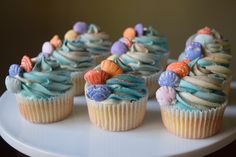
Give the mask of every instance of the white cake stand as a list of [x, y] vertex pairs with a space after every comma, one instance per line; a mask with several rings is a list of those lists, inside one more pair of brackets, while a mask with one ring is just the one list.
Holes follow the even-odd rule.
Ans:
[[236, 139], [236, 104], [230, 104], [226, 110], [222, 127], [218, 134], [210, 138], [199, 140], [190, 140], [177, 137], [168, 132], [163, 126], [161, 121], [160, 112], [158, 105], [154, 99], [149, 101], [147, 113], [143, 125], [136, 129], [126, 132], [109, 132], [100, 129], [90, 123], [84, 97], [79, 97], [75, 98], [75, 104], [73, 114], [65, 120], [57, 123], [40, 125], [29, 123], [21, 117], [17, 107], [14, 95], [8, 92], [5, 92], [0, 99], [0, 133], [4, 140], [13, 147], [21, 152], [30, 156], [45, 157], [142, 157], [173, 156], [202, 156], [213, 152], [223, 147]]

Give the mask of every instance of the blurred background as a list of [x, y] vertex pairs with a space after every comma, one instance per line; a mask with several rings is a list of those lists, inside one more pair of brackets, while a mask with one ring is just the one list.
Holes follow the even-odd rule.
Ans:
[[[198, 0], [196, 1], [190, 0], [116, 0], [118, 1], [106, 0], [93, 1], [87, 0], [42, 0], [38, 1], [34, 0], [8, 0], [1, 2], [0, 9], [0, 20], [1, 18], [0, 31], [1, 54], [0, 69], [1, 73], [0, 78], [0, 90], [2, 94], [5, 90], [4, 79], [8, 72], [8, 67], [13, 63], [20, 63], [21, 57], [25, 54], [34, 57], [40, 52], [43, 42], [49, 40], [55, 33], [63, 38], [65, 32], [72, 28], [73, 24], [78, 21], [84, 21], [90, 23], [94, 23], [100, 26], [102, 30], [108, 33], [113, 41], [117, 39], [121, 36], [124, 29], [129, 26], [133, 26], [140, 22], [147, 26], [151, 25], [168, 38], [172, 58], [177, 57], [184, 48], [185, 42], [188, 37], [202, 27], [207, 26], [214, 28], [223, 34], [225, 38], [229, 39], [232, 46], [232, 55], [236, 48], [236, 19], [236, 1], [232, 0]], [[231, 69], [233, 70], [233, 77], [236, 78], [235, 70], [232, 67], [236, 67], [236, 62], [232, 61]]]

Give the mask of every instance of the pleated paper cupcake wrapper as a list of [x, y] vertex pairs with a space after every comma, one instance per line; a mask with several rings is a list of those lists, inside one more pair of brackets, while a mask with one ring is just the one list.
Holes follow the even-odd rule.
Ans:
[[156, 73], [149, 76], [145, 76], [141, 77], [144, 78], [147, 89], [148, 87], [149, 98], [153, 97], [154, 96], [156, 92], [159, 87], [159, 85], [158, 81], [159, 77], [162, 72], [162, 70], [160, 70], [160, 71]]
[[73, 92], [72, 90], [62, 95], [57, 97], [46, 99], [48, 100], [39, 99], [41, 100], [31, 100], [21, 96], [17, 95], [16, 94], [16, 99], [21, 115], [28, 121], [34, 123], [50, 123], [62, 120], [69, 116], [71, 114], [73, 105]]
[[123, 102], [117, 104], [113, 104], [109, 101], [97, 102], [86, 97], [86, 98], [90, 120], [90, 121], [98, 127], [109, 131], [125, 131], [136, 128], [137, 127], [142, 124], [142, 123], [144, 119], [146, 110], [147, 102], [147, 96], [137, 101], [133, 102], [129, 102], [121, 101]]
[[73, 84], [74, 96], [76, 96], [83, 95], [84, 93], [84, 86], [86, 82], [84, 79], [84, 74], [87, 72], [73, 72], [71, 77], [72, 79]]
[[164, 125], [168, 130], [174, 134], [183, 138], [194, 139], [199, 139], [206, 138], [212, 136], [218, 132], [220, 128], [222, 122], [225, 109], [227, 102], [224, 103], [224, 104], [219, 107], [215, 109], [212, 109], [208, 111], [199, 111], [195, 112], [183, 111], [167, 106], [161, 107], [161, 111], [162, 121]]
[[95, 64], [97, 65], [101, 63], [101, 61], [105, 60], [105, 59], [111, 55], [110, 53], [103, 53], [100, 55], [95, 55], [91, 57], [95, 60]]

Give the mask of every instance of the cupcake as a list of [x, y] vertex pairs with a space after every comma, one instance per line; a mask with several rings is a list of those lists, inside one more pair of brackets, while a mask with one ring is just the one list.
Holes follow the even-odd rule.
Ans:
[[[167, 61], [169, 54], [168, 46], [167, 42], [167, 38], [166, 38], [160, 34], [157, 30], [150, 26], [148, 27], [144, 27], [143, 24], [139, 23], [140, 24], [137, 24], [133, 27], [126, 28], [123, 33], [123, 38], [122, 38], [119, 40], [127, 44], [127, 40], [131, 41], [131, 43], [138, 43], [142, 44], [149, 49], [151, 49], [156, 50], [152, 52], [156, 54], [161, 57], [160, 60], [162, 67], [165, 67], [167, 63]], [[129, 47], [130, 44], [126, 45]]]
[[85, 93], [88, 109], [90, 120], [91, 122], [100, 128], [110, 131], [126, 131], [138, 127], [142, 122], [144, 118], [146, 109], [148, 96], [146, 87], [143, 79], [130, 74], [123, 74], [121, 68], [113, 62], [109, 60], [104, 60], [99, 68], [88, 71], [85, 75], [86, 84]]
[[[108, 58], [121, 67], [124, 72], [124, 73], [136, 75], [136, 76], [141, 77], [145, 80], [146, 85], [148, 89], [149, 97], [150, 97], [154, 96], [156, 91], [158, 88], [158, 79], [163, 68], [162, 68], [160, 60], [161, 60], [162, 56], [156, 53], [156, 48], [158, 47], [152, 46], [146, 46], [142, 44], [137, 43], [133, 43], [130, 48], [124, 51], [121, 45], [125, 46], [122, 42], [118, 41], [113, 44], [113, 45], [111, 50], [114, 55]], [[119, 55], [115, 55], [122, 51], [123, 53]]]
[[[210, 62], [212, 66], [211, 71], [214, 71], [215, 75], [222, 75], [222, 69], [227, 69], [223, 75], [223, 76], [225, 80], [224, 84], [225, 86], [224, 91], [228, 94], [230, 90], [230, 84], [232, 77], [231, 73], [229, 72], [230, 62], [232, 58], [232, 56], [230, 53], [230, 46], [228, 41], [224, 39], [222, 35], [221, 35], [214, 29], [208, 28], [210, 27], [207, 27], [200, 29], [197, 33], [193, 35], [187, 40], [186, 45], [185, 52], [184, 52], [180, 55], [179, 60], [187, 59], [192, 60], [197, 57], [199, 57], [200, 52], [203, 55], [200, 57], [203, 57]], [[193, 52], [194, 50], [194, 53], [190, 53]]]
[[18, 106], [21, 114], [27, 121], [35, 123], [50, 123], [62, 120], [69, 116], [72, 110], [73, 104], [73, 100], [72, 83], [70, 79], [70, 73], [66, 72], [65, 70], [61, 69], [59, 64], [54, 60], [49, 59], [48, 53], [42, 53], [36, 58], [29, 58], [28, 56], [24, 56], [21, 61], [21, 65], [15, 64], [11, 65], [9, 69], [9, 75], [6, 77], [5, 82], [7, 90], [15, 94]]
[[218, 132], [220, 128], [227, 103], [228, 102], [227, 97], [223, 91], [224, 87], [224, 78], [219, 75], [216, 76], [214, 72], [212, 72], [210, 66], [209, 61], [203, 58], [197, 58], [192, 61], [187, 60], [171, 63], [161, 75], [159, 79], [159, 83], [161, 87], [157, 90], [156, 95], [157, 100], [160, 106], [162, 119], [164, 125], [168, 130], [174, 134], [183, 138], [198, 139], [202, 138], [206, 138], [212, 136]]
[[[111, 42], [109, 39], [109, 35], [104, 32], [102, 32], [100, 28], [97, 25], [93, 24], [88, 24], [87, 27], [86, 31], [85, 31], [80, 35], [80, 39], [85, 45], [86, 50], [91, 54], [93, 59], [94, 59], [96, 64], [100, 64], [101, 61], [105, 59], [110, 55]], [[82, 22], [77, 22], [74, 26], [74, 30], [76, 31], [77, 29], [75, 28], [79, 28], [82, 24]], [[78, 30], [77, 32], [79, 32]]]
[[95, 62], [91, 55], [86, 49], [85, 43], [78, 39], [81, 37], [73, 30], [69, 30], [65, 35], [65, 39], [62, 43], [61, 41], [57, 35], [52, 38], [50, 42], [50, 43], [53, 47], [55, 49], [50, 57], [52, 60], [56, 60], [60, 65], [61, 67], [70, 72], [71, 72], [71, 75], [72, 81], [74, 85], [74, 94], [75, 96], [82, 95], [84, 92], [84, 84], [85, 86], [84, 73], [86, 72], [94, 67], [95, 67]]

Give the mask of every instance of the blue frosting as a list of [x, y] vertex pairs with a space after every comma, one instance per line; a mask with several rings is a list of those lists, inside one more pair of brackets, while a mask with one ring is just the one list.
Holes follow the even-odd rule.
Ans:
[[106, 81], [107, 86], [111, 89], [112, 93], [108, 98], [109, 99], [117, 101], [123, 101], [121, 100], [131, 101], [135, 101], [140, 99], [146, 96], [147, 94], [147, 90], [144, 82], [145, 81], [140, 78], [136, 77], [132, 75], [123, 74], [117, 75]]

